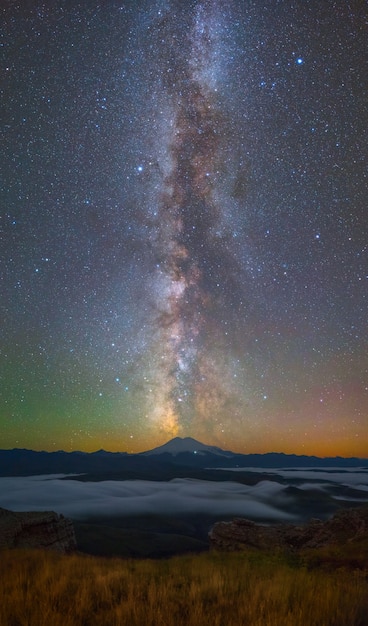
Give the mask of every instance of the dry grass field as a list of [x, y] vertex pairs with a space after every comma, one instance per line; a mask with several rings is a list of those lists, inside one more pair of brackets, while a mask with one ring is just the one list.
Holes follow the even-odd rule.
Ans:
[[75, 554], [68, 556], [42, 551], [2, 551], [0, 562], [0, 626], [269, 626], [368, 626], [368, 580], [366, 571], [328, 568], [308, 568], [279, 556], [237, 553], [227, 554], [213, 552], [161, 560], [131, 560], [98, 558]]

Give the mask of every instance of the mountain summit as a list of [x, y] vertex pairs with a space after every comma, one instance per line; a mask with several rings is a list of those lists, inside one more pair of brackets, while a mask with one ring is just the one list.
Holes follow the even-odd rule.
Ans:
[[141, 453], [141, 455], [148, 456], [155, 455], [159, 455], [167, 453], [177, 457], [178, 454], [189, 453], [201, 455], [207, 454], [211, 454], [223, 457], [228, 457], [233, 456], [233, 453], [221, 449], [215, 446], [206, 445], [190, 437], [180, 438], [182, 437], [176, 437], [164, 444], [151, 450]]

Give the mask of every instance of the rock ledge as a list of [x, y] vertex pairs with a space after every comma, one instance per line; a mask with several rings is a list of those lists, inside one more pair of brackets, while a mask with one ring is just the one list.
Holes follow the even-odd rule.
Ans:
[[219, 522], [214, 525], [209, 534], [210, 543], [212, 547], [224, 550], [241, 550], [252, 548], [264, 550], [285, 549], [296, 551], [306, 548], [318, 548], [329, 545], [347, 543], [354, 541], [368, 540], [368, 507], [358, 507], [360, 508], [339, 510], [331, 519], [324, 521], [313, 519], [308, 523], [302, 526], [287, 524], [281, 524], [266, 526], [261, 525], [247, 519], [237, 518], [230, 522]]
[[52, 511], [40, 512], [15, 512], [0, 508], [0, 549], [17, 548], [41, 548], [55, 550], [60, 552], [67, 553], [74, 551], [77, 547], [73, 524], [71, 520], [66, 518]]

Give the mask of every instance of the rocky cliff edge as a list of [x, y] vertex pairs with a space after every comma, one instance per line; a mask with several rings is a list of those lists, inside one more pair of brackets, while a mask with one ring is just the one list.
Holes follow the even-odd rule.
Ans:
[[348, 544], [352, 542], [368, 540], [368, 506], [351, 509], [341, 509], [331, 519], [324, 521], [313, 519], [308, 523], [302, 526], [287, 524], [281, 524], [266, 526], [261, 525], [247, 519], [237, 518], [230, 522], [219, 522], [214, 525], [209, 534], [210, 543], [212, 547], [224, 550], [240, 550], [250, 548], [264, 550], [285, 549], [295, 551], [312, 548], [319, 548], [330, 545]]
[[41, 548], [55, 550], [60, 552], [67, 553], [74, 551], [77, 547], [73, 524], [71, 520], [51, 511], [41, 512], [15, 512], [0, 508], [0, 549], [17, 548]]

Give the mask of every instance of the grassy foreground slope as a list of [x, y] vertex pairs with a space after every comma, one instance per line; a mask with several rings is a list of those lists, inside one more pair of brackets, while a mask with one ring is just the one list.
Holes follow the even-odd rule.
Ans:
[[368, 626], [368, 583], [366, 571], [311, 569], [289, 563], [282, 556], [255, 554], [210, 552], [202, 555], [184, 556], [158, 561], [95, 558], [77, 554], [68, 556], [42, 551], [11, 550], [0, 553], [0, 625], [8, 626], [185, 626]]

